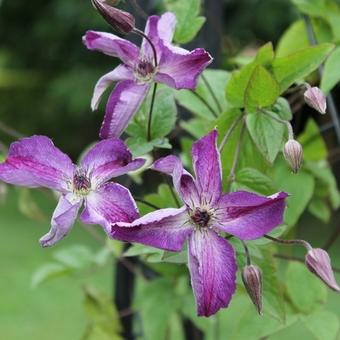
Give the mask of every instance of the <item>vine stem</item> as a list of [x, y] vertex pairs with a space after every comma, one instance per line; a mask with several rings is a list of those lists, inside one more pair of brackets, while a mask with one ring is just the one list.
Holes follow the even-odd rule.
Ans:
[[221, 143], [220, 142], [219, 151], [221, 153], [223, 149], [230, 137], [232, 133], [242, 119], [243, 117], [243, 115], [242, 114], [239, 118], [234, 121], [227, 131]]
[[221, 105], [218, 99], [209, 82], [203, 73], [202, 73], [201, 77], [212, 97], [216, 105], [219, 112], [220, 113], [222, 113], [223, 110]]
[[218, 115], [212, 107], [207, 101], [207, 100], [198, 93], [196, 91], [192, 90], [190, 91], [206, 106], [215, 118], [219, 117], [218, 116]]
[[243, 120], [243, 123], [241, 131], [240, 136], [236, 149], [234, 157], [233, 162], [228, 179], [228, 190], [227, 190], [229, 193], [231, 185], [235, 179], [236, 170], [237, 168], [240, 156], [241, 148], [245, 131], [245, 123]]
[[159, 84], [155, 82], [153, 86], [153, 90], [152, 95], [150, 108], [148, 118], [147, 135], [147, 140], [148, 142], [151, 141], [151, 134], [152, 118], [154, 106], [156, 95], [158, 85]]
[[249, 250], [247, 245], [242, 239], [241, 241], [242, 243], [244, 248], [247, 262], [248, 267], [250, 264], [251, 266], [251, 260]]
[[288, 135], [289, 139], [294, 139], [294, 134], [292, 126], [289, 122], [282, 119], [273, 115], [267, 111], [263, 110], [261, 110], [262, 112], [272, 119], [282, 124], [286, 125], [288, 131]]
[[312, 249], [311, 245], [307, 242], [303, 240], [294, 239], [292, 240], [285, 240], [276, 238], [266, 234], [265, 233], [264, 237], [273, 241], [277, 243], [283, 244], [286, 245], [291, 245], [295, 244], [296, 245], [300, 245], [304, 246], [307, 250], [312, 250]]
[[135, 198], [135, 201], [139, 202], [156, 210], [162, 209], [156, 205], [153, 204], [144, 200], [139, 198]]
[[156, 67], [158, 66], [158, 62], [157, 53], [155, 46], [151, 40], [145, 33], [140, 30], [136, 28], [134, 28], [131, 32], [136, 34], [144, 38], [148, 42], [151, 47], [153, 52], [155, 68]]
[[[294, 256], [290, 256], [281, 254], [274, 254], [273, 256], [279, 259], [290, 261], [294, 261], [304, 263], [305, 261], [305, 260], [299, 257]], [[332, 265], [332, 270], [335, 272], [340, 273], [340, 268], [334, 267]]]

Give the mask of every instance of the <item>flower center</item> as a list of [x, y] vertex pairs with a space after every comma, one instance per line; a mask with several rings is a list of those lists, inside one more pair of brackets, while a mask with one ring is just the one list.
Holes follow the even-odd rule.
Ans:
[[206, 228], [210, 225], [209, 224], [211, 217], [211, 212], [210, 214], [207, 210], [199, 208], [196, 208], [194, 212], [191, 214], [191, 218], [194, 223], [201, 229], [202, 228]]
[[146, 59], [141, 58], [138, 62], [135, 67], [135, 75], [138, 81], [142, 83], [146, 83], [152, 80], [156, 70], [152, 62]]
[[90, 180], [82, 169], [78, 169], [75, 173], [73, 179], [73, 192], [78, 195], [81, 196], [85, 196], [90, 192], [91, 188], [91, 184]]

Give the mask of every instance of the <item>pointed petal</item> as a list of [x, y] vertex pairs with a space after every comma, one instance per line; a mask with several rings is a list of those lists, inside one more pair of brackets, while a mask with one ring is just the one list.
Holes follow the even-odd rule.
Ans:
[[85, 204], [85, 208], [80, 217], [81, 221], [86, 224], [99, 224], [103, 226], [107, 232], [110, 230], [109, 224], [116, 222], [131, 222], [139, 217], [138, 209], [132, 196], [129, 190], [120, 184], [114, 183], [107, 183], [86, 197]]
[[127, 172], [136, 170], [145, 164], [145, 159], [138, 159], [132, 160], [132, 155], [123, 141], [117, 138], [111, 138], [109, 139], [100, 141], [91, 148], [84, 156], [80, 163], [82, 167], [90, 177], [93, 184], [97, 186], [113, 178], [127, 173]]
[[170, 208], [166, 209], [161, 209], [148, 214], [138, 219], [131, 223], [117, 223], [112, 225], [110, 236], [114, 239], [130, 242], [135, 242], [166, 250], [171, 251], [180, 251], [182, 248], [185, 240], [192, 232], [193, 228], [188, 222], [189, 219], [186, 207], [183, 207], [179, 209], [174, 209]]
[[220, 155], [217, 146], [217, 131], [213, 129], [213, 131], [193, 144], [192, 150], [193, 164], [196, 176], [197, 185], [200, 192], [201, 200], [203, 204], [208, 204], [212, 207], [221, 196], [222, 186], [221, 180], [222, 176], [221, 171], [221, 166]]
[[198, 77], [213, 60], [209, 53], [202, 48], [198, 48], [190, 52], [180, 48], [169, 45], [162, 44], [161, 51], [161, 58], [159, 62], [159, 72], [155, 75], [155, 80], [165, 84], [176, 89], [195, 89], [197, 86]]
[[286, 204], [285, 199], [288, 195], [283, 192], [278, 193], [268, 197], [262, 196], [252, 193], [243, 191], [239, 191], [222, 196], [216, 207], [217, 211], [215, 216], [218, 220], [216, 227], [221, 230], [231, 234], [241, 239], [246, 240], [256, 239], [261, 237], [279, 225], [283, 223], [283, 217]]
[[74, 166], [69, 157], [54, 146], [53, 142], [48, 137], [42, 136], [34, 136], [25, 138], [11, 144], [5, 163], [0, 164], [0, 180], [11, 184], [30, 187], [45, 187], [57, 190], [63, 192], [67, 192], [67, 182], [73, 178]]
[[189, 239], [189, 266], [191, 277], [191, 282], [196, 300], [197, 308], [197, 312], [199, 316], [210, 316], [214, 314], [221, 308], [227, 307], [236, 289], [236, 272], [237, 270], [235, 257], [235, 253], [231, 245], [224, 239], [211, 230], [194, 231]]
[[125, 65], [120, 65], [117, 67], [112, 71], [106, 74], [100, 78], [95, 86], [94, 92], [93, 95], [91, 102], [91, 108], [93, 111], [97, 109], [100, 101], [103, 94], [106, 90], [113, 82], [117, 81], [128, 80], [132, 80], [134, 79], [133, 70]]
[[182, 163], [178, 157], [174, 156], [168, 156], [158, 160], [152, 165], [152, 169], [161, 172], [165, 173], [172, 176], [175, 189], [184, 202], [190, 207], [193, 208], [199, 205], [199, 197], [197, 188], [194, 180], [190, 173], [186, 171], [183, 167]]
[[134, 63], [135, 63], [139, 56], [139, 51], [138, 47], [129, 41], [121, 38], [113, 34], [107, 33], [105, 32], [87, 31], [83, 38], [83, 42], [89, 50], [96, 50], [108, 55], [119, 58], [123, 63], [129, 66], [133, 67]]
[[[165, 43], [170, 43], [172, 40], [175, 32], [176, 22], [177, 22], [176, 17], [173, 13], [169, 12], [165, 12], [162, 16], [149, 16], [145, 29], [145, 33], [151, 40], [155, 46], [157, 51], [157, 54], [161, 54], [160, 41], [161, 40]], [[144, 38], [141, 49], [144, 54], [151, 58], [153, 57], [153, 53], [149, 43]], [[158, 55], [158, 60], [160, 59], [161, 55]]]
[[134, 115], [138, 110], [144, 99], [150, 87], [150, 84], [139, 85], [129, 79], [118, 83], [111, 94], [106, 107], [106, 112], [99, 136], [103, 139], [114, 137], [119, 137], [123, 132]]
[[79, 209], [82, 203], [82, 200], [75, 197], [71, 194], [67, 194], [66, 196], [62, 195], [59, 200], [58, 204], [53, 214], [51, 221], [51, 227], [50, 231], [39, 240], [40, 244], [44, 247], [48, 247], [52, 246], [57, 242], [67, 235], [76, 220]]

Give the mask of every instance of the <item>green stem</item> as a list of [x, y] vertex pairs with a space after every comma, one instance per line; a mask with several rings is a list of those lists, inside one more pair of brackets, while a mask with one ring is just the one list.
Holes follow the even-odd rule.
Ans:
[[288, 131], [288, 135], [289, 139], [294, 139], [294, 134], [292, 126], [289, 122], [271, 114], [270, 112], [263, 110], [260, 111], [262, 112], [272, 119], [282, 124], [286, 125]]
[[243, 122], [239, 140], [237, 145], [234, 157], [233, 162], [228, 179], [228, 188], [227, 190], [229, 193], [231, 186], [235, 179], [236, 171], [238, 164], [240, 156], [241, 148], [245, 131], [245, 122]]
[[243, 115], [242, 115], [236, 119], [229, 128], [224, 137], [219, 147], [219, 149], [220, 153], [221, 153], [223, 149], [230, 137], [232, 133], [242, 119], [243, 117]]
[[291, 245], [295, 244], [296, 245], [300, 245], [304, 246], [307, 250], [311, 250], [312, 249], [311, 245], [307, 242], [303, 240], [296, 239], [290, 240], [285, 240], [276, 238], [265, 234], [264, 237], [273, 241], [277, 243], [283, 244], [286, 245]]
[[206, 106], [215, 118], [219, 117], [218, 116], [218, 115], [212, 107], [206, 100], [206, 99], [196, 92], [197, 91], [191, 90], [192, 93]]
[[201, 76], [201, 77], [212, 97], [216, 105], [219, 112], [220, 113], [222, 113], [223, 110], [221, 105], [216, 95], [207, 79], [204, 75], [203, 72]]
[[152, 121], [152, 117], [154, 106], [156, 96], [157, 88], [158, 85], [155, 81], [153, 88], [151, 103], [148, 118], [147, 135], [147, 140], [148, 142], [151, 141], [151, 133]]

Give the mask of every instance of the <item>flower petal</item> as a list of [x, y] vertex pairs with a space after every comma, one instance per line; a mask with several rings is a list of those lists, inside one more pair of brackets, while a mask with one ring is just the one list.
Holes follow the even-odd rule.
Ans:
[[11, 184], [30, 187], [45, 187], [64, 192], [68, 192], [67, 182], [73, 179], [74, 165], [68, 156], [55, 147], [52, 141], [48, 137], [42, 136], [34, 136], [25, 138], [11, 144], [5, 163], [0, 164], [0, 180]]
[[199, 197], [197, 188], [194, 180], [190, 173], [186, 171], [183, 167], [182, 163], [178, 157], [174, 156], [168, 156], [158, 160], [152, 165], [152, 169], [165, 173], [172, 176], [175, 189], [182, 199], [189, 207], [193, 208], [199, 205]]
[[217, 146], [217, 131], [213, 129], [213, 131], [193, 144], [192, 150], [193, 164], [196, 176], [196, 181], [200, 194], [202, 204], [208, 204], [212, 207], [221, 196], [222, 188], [221, 177], [222, 179], [220, 155]]
[[135, 113], [137, 112], [145, 97], [150, 87], [150, 84], [137, 85], [134, 81], [126, 80], [118, 83], [111, 94], [106, 107], [106, 112], [99, 136], [103, 139], [114, 137], [119, 137], [125, 129]]
[[[177, 22], [176, 17], [173, 13], [169, 12], [165, 12], [162, 16], [150, 16], [147, 21], [145, 29], [145, 33], [150, 39], [153, 43], [155, 45], [158, 56], [158, 60], [160, 59], [162, 50], [161, 51], [160, 39], [165, 43], [170, 43], [172, 40], [175, 32], [176, 22]], [[148, 56], [149, 58], [153, 58], [153, 53], [150, 45], [146, 39], [143, 39], [142, 46], [141, 50], [142, 50], [144, 55]]]
[[107, 232], [110, 230], [110, 224], [116, 222], [131, 222], [139, 217], [139, 212], [134, 200], [131, 195], [130, 191], [122, 185], [115, 183], [107, 183], [88, 195], [85, 200], [85, 208], [80, 217], [81, 221], [86, 224], [99, 224], [103, 226]]
[[173, 47], [169, 45], [161, 44], [161, 57], [159, 63], [159, 72], [155, 75], [155, 80], [165, 84], [176, 89], [195, 89], [197, 86], [198, 77], [203, 71], [213, 60], [209, 53], [202, 48], [198, 48], [190, 52], [177, 47]]
[[124, 80], [134, 79], [133, 70], [125, 65], [120, 65], [117, 67], [112, 71], [106, 74], [100, 78], [95, 86], [94, 92], [93, 95], [91, 102], [91, 108], [93, 111], [97, 109], [101, 98], [103, 94], [106, 90], [112, 83], [112, 82]]
[[108, 55], [119, 58], [125, 64], [132, 67], [138, 58], [139, 56], [139, 51], [138, 47], [129, 41], [121, 38], [111, 33], [91, 31], [87, 31], [83, 38], [83, 42], [89, 50], [96, 50]]
[[189, 266], [191, 277], [191, 282], [196, 300], [198, 315], [207, 317], [216, 313], [221, 308], [227, 307], [236, 289], [236, 273], [237, 269], [234, 249], [226, 240], [219, 236], [212, 230], [194, 231], [189, 239]]
[[283, 223], [283, 217], [286, 204], [285, 203], [285, 199], [288, 195], [283, 192], [278, 193], [268, 197], [262, 196], [252, 193], [243, 191], [239, 191], [222, 196], [216, 207], [217, 209], [216, 216], [219, 222], [214, 226], [221, 230], [229, 233], [241, 239], [246, 240], [256, 239], [261, 237], [279, 225]]
[[138, 219], [131, 223], [117, 223], [112, 226], [110, 236], [114, 239], [130, 242], [135, 242], [166, 250], [171, 251], [179, 251], [182, 249], [185, 239], [191, 234], [193, 229], [191, 225], [187, 223], [189, 218], [186, 207], [183, 207], [179, 209], [174, 209], [170, 208], [166, 209], [161, 209], [150, 213]]
[[77, 198], [72, 194], [67, 194], [66, 196], [62, 195], [59, 200], [58, 204], [53, 214], [51, 221], [51, 227], [50, 231], [39, 240], [40, 244], [44, 247], [48, 247], [52, 246], [57, 242], [67, 235], [76, 220], [79, 209], [82, 203], [82, 199]]
[[145, 161], [143, 158], [132, 160], [132, 155], [123, 141], [117, 138], [111, 138], [109, 139], [100, 141], [91, 148], [84, 156], [80, 163], [82, 167], [90, 177], [93, 184], [97, 186], [113, 178], [127, 173], [127, 172], [136, 170], [144, 165]]

